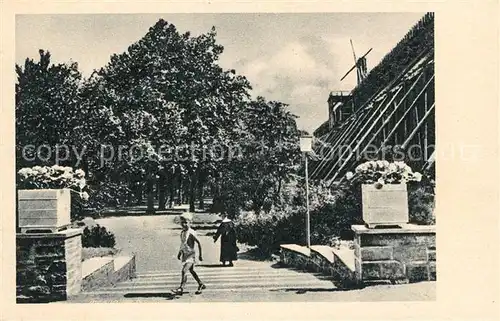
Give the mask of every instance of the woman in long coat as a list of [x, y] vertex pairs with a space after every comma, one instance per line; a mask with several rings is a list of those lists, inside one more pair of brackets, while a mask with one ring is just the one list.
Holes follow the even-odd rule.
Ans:
[[234, 224], [227, 216], [223, 214], [223, 219], [214, 236], [214, 242], [216, 242], [220, 236], [221, 240], [220, 261], [225, 266], [227, 261], [229, 262], [229, 266], [233, 266], [233, 261], [237, 261], [237, 256], [238, 248], [236, 242], [236, 234]]

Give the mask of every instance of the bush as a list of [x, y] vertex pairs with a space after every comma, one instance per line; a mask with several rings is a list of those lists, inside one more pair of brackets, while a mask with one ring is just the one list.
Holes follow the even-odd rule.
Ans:
[[434, 213], [435, 201], [435, 197], [434, 192], [432, 188], [424, 185], [424, 186], [409, 187], [409, 192], [408, 200], [409, 206], [409, 217], [410, 223], [425, 225], [431, 225], [435, 224], [435, 217]]
[[[236, 223], [238, 242], [256, 246], [267, 255], [277, 253], [281, 244], [292, 244], [306, 245], [306, 213], [305, 200], [300, 193], [294, 193], [295, 197], [294, 203], [298, 203], [301, 205], [284, 205], [278, 208], [273, 208], [270, 212], [257, 215], [253, 213], [247, 213], [239, 217]], [[311, 186], [310, 218], [311, 228], [311, 244], [330, 244], [335, 243], [337, 239], [352, 239], [351, 224], [361, 224], [361, 214], [360, 203], [356, 195], [348, 185], [337, 187], [333, 191], [321, 184]]]
[[[305, 224], [306, 211], [305, 202], [305, 197], [302, 186], [298, 183], [294, 189], [289, 189], [289, 195], [284, 195], [287, 204], [284, 203], [271, 209], [268, 213], [256, 214], [252, 212], [242, 214], [236, 221], [236, 228], [238, 241], [252, 246], [256, 246], [266, 255], [277, 253], [281, 244], [297, 244], [306, 245]], [[356, 224], [364, 224], [362, 218], [361, 185], [348, 183], [330, 188], [320, 183], [310, 186], [310, 206], [311, 244], [326, 244], [331, 246], [341, 240], [352, 240], [353, 236], [351, 225]], [[408, 182], [409, 200], [409, 217], [411, 223], [420, 224], [434, 224], [434, 195], [432, 184], [424, 180], [420, 182]]]
[[105, 181], [99, 182], [93, 181], [91, 185], [89, 186], [92, 190], [92, 196], [89, 200], [88, 205], [89, 207], [94, 209], [95, 212], [99, 212], [106, 207], [117, 207], [121, 206], [126, 205], [129, 198], [132, 192], [128, 186], [122, 183], [118, 183], [110, 181]]
[[351, 225], [356, 224], [363, 224], [362, 218], [361, 199], [361, 191], [348, 185], [342, 185], [335, 188], [335, 197], [327, 202], [321, 204], [311, 212], [311, 242], [314, 244], [327, 244], [331, 243], [333, 238], [339, 238], [343, 240], [350, 240], [354, 237], [351, 229]]
[[253, 212], [243, 213], [236, 222], [235, 226], [237, 237], [239, 242], [253, 246], [257, 246], [262, 253], [268, 256], [278, 251], [281, 244], [293, 243], [300, 244], [305, 244], [305, 208], [295, 208], [288, 211], [277, 211], [273, 210], [268, 213], [258, 215]]
[[108, 231], [105, 227], [98, 225], [91, 227], [85, 227], [82, 238], [82, 246], [87, 248], [91, 247], [96, 248], [102, 247], [106, 247], [113, 248], [116, 244], [115, 237], [113, 233]]

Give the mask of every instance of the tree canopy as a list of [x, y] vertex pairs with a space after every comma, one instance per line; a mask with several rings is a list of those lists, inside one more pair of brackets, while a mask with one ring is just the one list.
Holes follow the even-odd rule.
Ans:
[[[52, 151], [57, 152], [57, 146], [62, 145], [69, 149], [69, 155], [63, 159], [66, 165], [83, 168], [88, 174], [91, 197], [98, 206], [113, 206], [141, 201], [143, 193], [147, 194], [148, 211], [154, 211], [154, 199], [158, 197], [159, 209], [165, 208], [165, 202], [189, 202], [193, 211], [197, 197], [202, 202], [204, 195], [208, 192], [223, 203], [222, 210], [237, 213], [248, 206], [258, 213], [266, 203], [278, 199], [282, 183], [296, 170], [300, 160], [298, 146], [299, 135], [294, 116], [287, 109], [287, 105], [281, 102], [267, 101], [262, 96], [252, 100], [250, 93], [251, 86], [247, 79], [233, 70], [224, 70], [217, 62], [224, 49], [216, 40], [216, 28], [198, 36], [179, 32], [173, 24], [160, 19], [141, 39], [130, 45], [125, 52], [112, 55], [106, 65], [96, 71], [87, 79], [83, 79], [76, 63], [53, 65], [49, 51], [40, 50], [40, 61], [27, 59], [24, 66], [15, 65], [18, 78], [16, 86], [16, 142], [18, 167], [38, 165], [41, 161], [36, 155], [42, 145], [48, 145]], [[48, 165], [57, 163], [61, 158], [47, 152], [42, 163]], [[27, 155], [26, 145], [34, 145]]]

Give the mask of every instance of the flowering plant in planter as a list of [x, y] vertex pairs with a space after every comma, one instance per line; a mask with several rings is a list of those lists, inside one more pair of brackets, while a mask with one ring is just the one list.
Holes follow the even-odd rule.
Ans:
[[390, 162], [383, 160], [377, 161], [368, 161], [357, 166], [354, 173], [347, 173], [345, 177], [353, 183], [361, 184], [362, 206], [363, 221], [370, 227], [381, 225], [399, 225], [406, 224], [409, 220], [408, 196], [406, 182], [419, 182], [422, 178], [421, 174], [412, 170], [410, 166], [400, 161]]
[[73, 171], [73, 168], [56, 165], [52, 166], [36, 166], [29, 168], [23, 168], [18, 171], [19, 184], [22, 189], [61, 189], [66, 188], [76, 193], [83, 201], [87, 201], [89, 199], [89, 195], [85, 190], [87, 185], [84, 171], [80, 169]]
[[18, 172], [18, 178], [17, 185], [18, 189], [28, 190], [41, 189], [69, 189], [71, 192], [71, 213], [72, 219], [79, 218], [82, 214], [85, 207], [87, 206], [89, 198], [87, 183], [85, 177], [85, 173], [82, 169], [73, 170], [73, 168], [56, 165], [52, 166], [38, 166], [22, 168]]
[[381, 160], [377, 161], [369, 161], [356, 166], [355, 173], [349, 172], [346, 174], [346, 178], [352, 182], [359, 182], [363, 184], [374, 184], [379, 188], [386, 184], [400, 184], [413, 181], [419, 182], [422, 178], [422, 174], [415, 172], [405, 163], [401, 161], [389, 162], [385, 160]]

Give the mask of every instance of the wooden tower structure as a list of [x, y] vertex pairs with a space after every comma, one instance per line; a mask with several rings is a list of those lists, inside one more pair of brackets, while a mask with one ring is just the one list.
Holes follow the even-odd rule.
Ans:
[[363, 74], [363, 63], [357, 63], [348, 73], [360, 64], [361, 73], [358, 72], [358, 84], [345, 99], [336, 105], [335, 111], [349, 110], [340, 121], [332, 124], [331, 120], [320, 126], [314, 133], [316, 137], [315, 153], [319, 158], [311, 166], [311, 180], [326, 180], [330, 185], [343, 180], [347, 171], [351, 171], [360, 163], [367, 160], [369, 154], [382, 155], [389, 148], [397, 149], [401, 155], [411, 155], [404, 160], [415, 170], [429, 170], [433, 168], [435, 143], [434, 42], [434, 13], [428, 13], [419, 21], [380, 63], [367, 74]]

